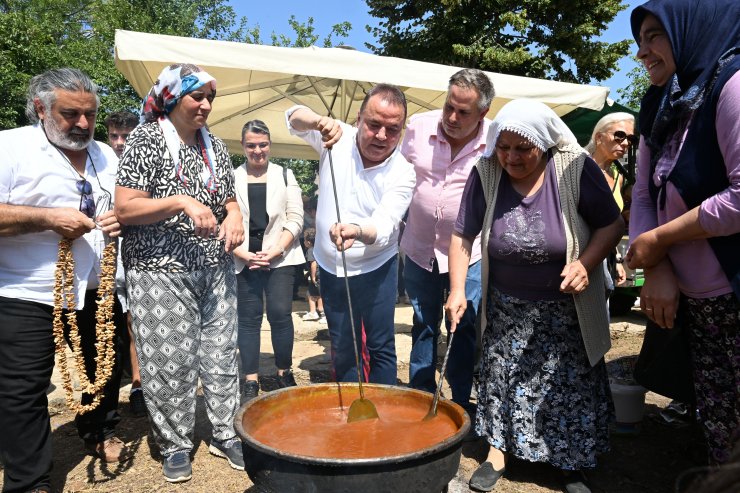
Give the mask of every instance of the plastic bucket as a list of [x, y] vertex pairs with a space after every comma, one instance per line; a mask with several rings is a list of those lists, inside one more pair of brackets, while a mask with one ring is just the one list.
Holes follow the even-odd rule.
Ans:
[[615, 410], [617, 424], [633, 424], [641, 422], [644, 414], [645, 395], [647, 390], [635, 382], [633, 375], [633, 371], [637, 356], [625, 356], [606, 363]]

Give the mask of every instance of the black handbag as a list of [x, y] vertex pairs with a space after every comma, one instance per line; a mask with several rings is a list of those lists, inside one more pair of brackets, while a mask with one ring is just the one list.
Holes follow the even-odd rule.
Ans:
[[686, 329], [681, 321], [681, 317], [677, 317], [673, 329], [666, 329], [662, 328], [652, 321], [648, 319], [642, 346], [634, 370], [634, 378], [642, 386], [656, 393], [679, 401], [693, 407], [695, 400], [694, 381], [689, 336]]

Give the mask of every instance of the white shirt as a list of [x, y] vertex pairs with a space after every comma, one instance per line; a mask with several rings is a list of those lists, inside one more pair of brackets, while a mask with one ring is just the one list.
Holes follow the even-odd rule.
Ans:
[[[0, 203], [47, 208], [69, 207], [79, 209], [81, 197], [76, 184], [81, 178], [66, 158], [47, 139], [40, 124], [0, 132]], [[61, 236], [52, 230], [40, 232], [0, 237], [0, 296], [53, 305], [54, 276], [58, 254], [58, 246]], [[77, 309], [83, 309], [85, 290], [96, 288], [105, 241], [102, 231], [95, 229], [72, 242], [72, 250], [75, 262], [75, 280]], [[97, 204], [104, 193], [101, 186], [111, 194], [110, 203], [112, 207], [118, 158], [108, 145], [92, 141], [87, 149], [89, 153], [86, 165], [85, 179], [92, 185], [94, 198]]]
[[[416, 178], [413, 167], [397, 149], [383, 163], [365, 169], [357, 145], [357, 128], [340, 122], [344, 134], [332, 149], [333, 164], [342, 223], [356, 223], [361, 226], [374, 225], [377, 231], [377, 239], [372, 245], [356, 241], [346, 252], [347, 270], [349, 276], [370, 272], [377, 269], [398, 253], [399, 223], [409, 204]], [[330, 240], [329, 229], [337, 220], [328, 153], [323, 144], [320, 132], [314, 130], [299, 132], [290, 125], [289, 118], [292, 113], [303, 106], [295, 106], [286, 111], [286, 123], [291, 134], [301, 137], [320, 154], [319, 175], [319, 197], [316, 218], [316, 239], [314, 247], [314, 255], [317, 262], [324, 270], [340, 277], [344, 276], [341, 254]]]

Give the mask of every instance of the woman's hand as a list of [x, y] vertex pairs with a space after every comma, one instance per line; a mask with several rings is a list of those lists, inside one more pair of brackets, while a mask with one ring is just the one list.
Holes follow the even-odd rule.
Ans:
[[616, 271], [617, 275], [616, 284], [617, 286], [621, 286], [625, 284], [627, 276], [626, 277], [626, 272], [622, 263], [617, 263], [616, 266]]
[[229, 253], [239, 246], [244, 242], [244, 230], [242, 217], [237, 204], [235, 211], [230, 209], [221, 225], [217, 239], [225, 241], [225, 251]]
[[634, 269], [641, 268], [645, 269], [656, 266], [659, 262], [665, 258], [667, 249], [659, 240], [655, 230], [649, 230], [639, 235], [631, 244], [628, 251], [625, 256], [625, 260], [630, 268]]
[[102, 230], [102, 232], [112, 238], [118, 237], [121, 232], [121, 226], [113, 210], [110, 210], [96, 217], [96, 223], [98, 227]]
[[329, 233], [332, 243], [335, 244], [339, 251], [349, 249], [360, 236], [361, 230], [359, 226], [354, 224], [336, 223], [330, 227]]
[[283, 255], [284, 251], [280, 246], [276, 245], [268, 248], [264, 250], [259, 251], [255, 253], [252, 262], [255, 268], [260, 268], [269, 267], [272, 261], [277, 258]]
[[647, 317], [663, 328], [673, 328], [678, 306], [680, 293], [677, 280], [670, 261], [665, 259], [653, 268], [644, 269], [644, 284], [640, 292], [640, 307]]
[[182, 195], [183, 207], [182, 209], [185, 214], [192, 219], [194, 227], [194, 234], [199, 237], [208, 238], [216, 235], [217, 231], [217, 221], [211, 209], [192, 197]]
[[564, 278], [560, 286], [560, 291], [564, 293], [573, 294], [577, 294], [583, 292], [589, 284], [588, 271], [578, 258], [577, 259], [564, 267], [560, 276]]
[[458, 323], [459, 323], [467, 308], [468, 302], [464, 290], [451, 290], [444, 307], [447, 319], [450, 323], [450, 332], [454, 332]]
[[[233, 250], [233, 254], [244, 261], [249, 269], [252, 270], [258, 269], [264, 267], [264, 262], [262, 262], [256, 253], [249, 251], [246, 245], [242, 244]], [[269, 266], [269, 261], [267, 265]]]

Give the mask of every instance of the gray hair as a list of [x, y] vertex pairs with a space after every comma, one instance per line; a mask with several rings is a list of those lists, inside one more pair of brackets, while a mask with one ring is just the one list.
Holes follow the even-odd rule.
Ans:
[[364, 111], [370, 98], [377, 95], [381, 98], [381, 100], [394, 105], [402, 107], [404, 112], [403, 120], [405, 121], [407, 113], [407, 102], [404, 93], [397, 86], [384, 83], [379, 83], [371, 88], [366, 94], [360, 108], [359, 112], [361, 115]]
[[246, 134], [248, 132], [265, 135], [271, 140], [270, 133], [268, 126], [261, 120], [255, 119], [256, 120], [251, 120], [245, 123], [242, 129], [241, 136], [242, 143], [243, 142]]
[[96, 102], [98, 106], [100, 102], [98, 94], [98, 87], [85, 73], [78, 69], [65, 67], [66, 68], [51, 69], [41, 74], [35, 76], [30, 80], [27, 95], [26, 107], [25, 114], [31, 124], [37, 123], [39, 119], [34, 102], [34, 100], [38, 98], [46, 111], [49, 111], [56, 99], [55, 91], [59, 89], [74, 92], [86, 92], [96, 95]]
[[585, 146], [585, 150], [592, 156], [596, 150], [596, 143], [595, 141], [597, 134], [604, 132], [609, 126], [615, 123], [626, 121], [631, 122], [634, 126], [635, 119], [632, 114], [624, 112], [613, 112], [615, 113], [610, 113], [602, 117], [596, 124], [593, 130], [589, 143]]
[[488, 76], [482, 70], [471, 68], [467, 68], [458, 71], [450, 77], [448, 89], [453, 86], [457, 86], [465, 89], [473, 88], [479, 93], [478, 108], [481, 111], [490, 107], [492, 101], [495, 96], [495, 92], [493, 84]]

